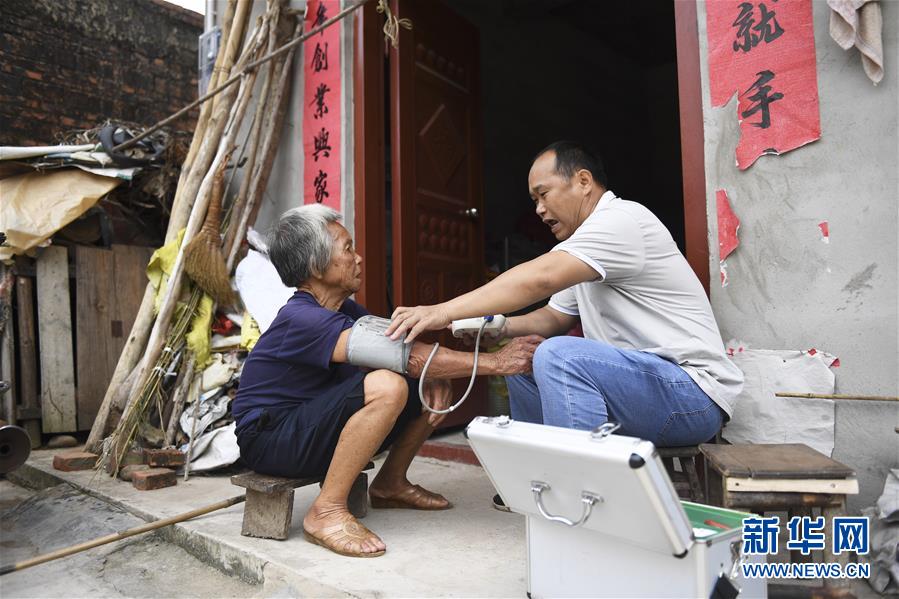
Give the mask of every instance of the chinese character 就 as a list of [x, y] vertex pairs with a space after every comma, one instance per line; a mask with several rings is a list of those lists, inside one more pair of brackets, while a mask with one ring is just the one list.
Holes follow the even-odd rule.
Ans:
[[312, 27], [315, 28], [321, 25], [327, 20], [326, 7], [324, 3], [320, 2], [317, 7], [316, 14]]
[[314, 198], [316, 203], [322, 203], [326, 197], [330, 197], [327, 188], [327, 173], [320, 169], [313, 182], [314, 188]]
[[838, 555], [843, 552], [851, 552], [860, 555], [865, 555], [869, 553], [869, 517], [834, 517], [832, 522], [833, 532], [833, 545], [832, 552]]
[[733, 51], [739, 51], [748, 52], [762, 41], [769, 43], [777, 39], [785, 32], [777, 21], [775, 11], [769, 11], [764, 2], [759, 4], [760, 14], [759, 23], [755, 23], [753, 3], [744, 2], [739, 5], [740, 13], [731, 26], [738, 28], [736, 35], [737, 39], [733, 43]]
[[741, 113], [741, 117], [745, 119], [753, 115], [757, 112], [761, 111], [762, 115], [760, 122], [750, 124], [763, 129], [770, 127], [771, 122], [769, 105], [774, 102], [783, 98], [784, 94], [779, 92], [771, 93], [771, 86], [767, 85], [775, 76], [772, 72], [767, 70], [757, 73], [758, 78], [749, 89], [744, 92], [744, 95], [756, 90], [754, 94], [747, 98], [754, 103], [748, 109]]
[[779, 516], [772, 517], [748, 517], [743, 520], [743, 545], [742, 552], [746, 555], [759, 555], [776, 554], [778, 549]]
[[317, 42], [313, 53], [312, 62], [313, 71], [317, 73], [323, 70], [328, 70], [328, 43], [326, 42], [323, 47]]
[[319, 158], [319, 154], [321, 154], [325, 157], [329, 157], [332, 148], [329, 142], [329, 133], [323, 126], [319, 133], [314, 136], [314, 146], [313, 157], [316, 162]]
[[799, 550], [804, 555], [809, 555], [812, 550], [825, 550], [825, 537], [824, 533], [825, 519], [821, 516], [814, 519], [808, 516], [800, 517], [797, 516], [790, 519], [788, 523], [789, 539], [786, 547], [790, 550]]
[[314, 106], [313, 117], [316, 119], [322, 118], [329, 110], [325, 102], [325, 94], [332, 90], [326, 84], [320, 83], [314, 93], [314, 98], [310, 105]]

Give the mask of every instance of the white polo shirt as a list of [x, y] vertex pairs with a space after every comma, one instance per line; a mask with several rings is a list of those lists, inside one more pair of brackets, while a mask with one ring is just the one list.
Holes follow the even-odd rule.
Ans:
[[737, 396], [742, 389], [743, 374], [727, 357], [716, 321], [702, 285], [677, 247], [668, 230], [653, 213], [640, 204], [618, 198], [610, 190], [603, 195], [592, 213], [576, 230], [571, 237], [554, 247], [552, 251], [563, 251], [581, 260], [596, 271], [598, 278], [560, 291], [551, 297], [549, 306], [559, 312], [580, 317], [585, 338], [605, 341], [619, 348], [639, 350], [655, 354], [677, 364], [730, 416]]

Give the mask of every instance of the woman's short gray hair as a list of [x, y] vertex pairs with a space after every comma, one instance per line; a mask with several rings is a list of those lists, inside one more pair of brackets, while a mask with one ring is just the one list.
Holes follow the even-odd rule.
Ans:
[[286, 211], [268, 234], [268, 256], [284, 284], [289, 287], [296, 287], [308, 279], [314, 274], [322, 274], [330, 263], [333, 240], [327, 228], [329, 223], [341, 221], [341, 216], [337, 211], [320, 204], [309, 204]]

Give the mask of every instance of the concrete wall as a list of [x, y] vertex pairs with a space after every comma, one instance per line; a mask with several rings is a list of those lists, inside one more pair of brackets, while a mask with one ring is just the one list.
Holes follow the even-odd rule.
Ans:
[[[200, 15], [171, 4], [157, 1], [107, 0], [88, 2], [77, 0], [32, 0], [0, 2], [0, 145], [51, 145], [65, 132], [75, 129], [91, 129], [107, 120], [128, 121], [149, 126], [181, 108], [197, 97], [197, 46], [204, 22]], [[175, 128], [185, 132], [193, 130], [198, 111], [177, 122]]]
[[[840, 357], [841, 366], [835, 369], [837, 393], [899, 396], [899, 373], [897, 283], [897, 227], [899, 162], [897, 124], [899, 78], [897, 38], [899, 2], [883, 2], [885, 78], [876, 88], [864, 75], [858, 50], [842, 51], [828, 35], [829, 9], [823, 1], [813, 1], [822, 139], [779, 157], [765, 155], [744, 173], [735, 167], [734, 149], [740, 136], [736, 116], [736, 97], [725, 107], [712, 109], [709, 96], [705, 5], [699, 1], [699, 31], [702, 75], [708, 212], [712, 303], [725, 340], [736, 337], [759, 349], [806, 349], [815, 347]], [[832, 457], [856, 468], [862, 492], [850, 501], [851, 510], [872, 504], [881, 491], [888, 468], [899, 466], [899, 403], [838, 401], [836, 405], [836, 444]], [[742, 224], [739, 247], [727, 260], [730, 284], [724, 289], [719, 285], [715, 189], [725, 189]], [[817, 222], [830, 222], [830, 244], [821, 243]]]

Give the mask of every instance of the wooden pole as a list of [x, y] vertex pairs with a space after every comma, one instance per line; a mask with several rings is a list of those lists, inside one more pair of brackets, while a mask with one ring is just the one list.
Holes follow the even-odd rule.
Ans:
[[190, 104], [131, 139], [115, 147], [114, 151], [120, 152], [133, 146], [143, 139], [179, 118], [197, 106], [214, 97], [223, 90], [237, 82], [244, 74], [288, 51], [294, 47], [338, 21], [371, 0], [362, 0], [356, 4], [348, 7], [299, 38], [294, 39], [277, 50], [251, 63], [239, 70], [221, 85]]
[[776, 392], [774, 396], [781, 397], [792, 397], [797, 398], [820, 399], [843, 400], [877, 401], [899, 401], [899, 396], [885, 396], [863, 395], [832, 394], [799, 393], [785, 392]]
[[199, 516], [244, 502], [246, 498], [245, 495], [228, 499], [178, 515], [146, 524], [98, 538], [84, 543], [61, 549], [10, 565], [0, 567], [0, 576], [81, 552], [99, 546], [181, 522]]

